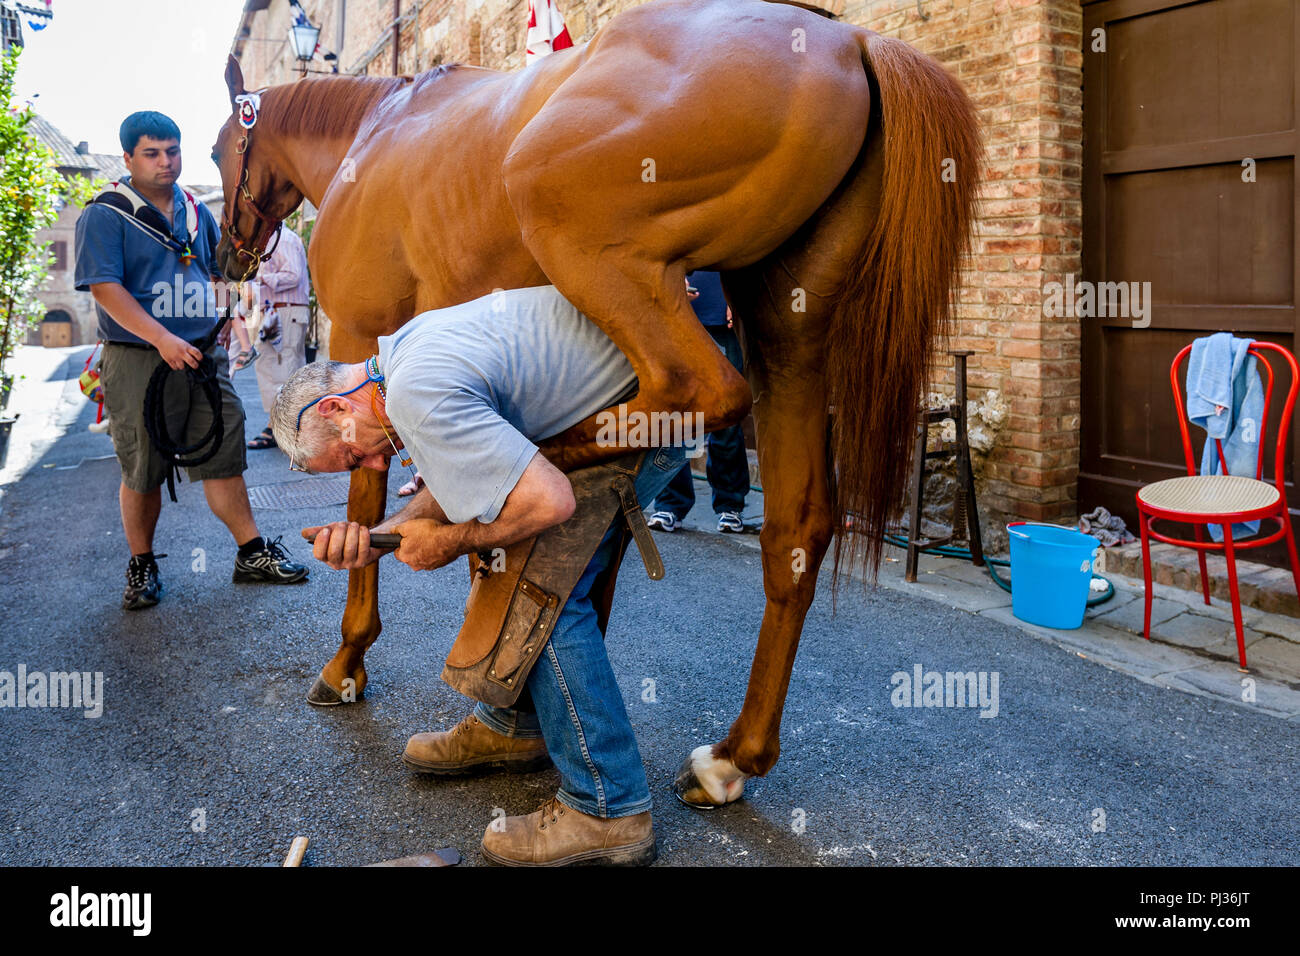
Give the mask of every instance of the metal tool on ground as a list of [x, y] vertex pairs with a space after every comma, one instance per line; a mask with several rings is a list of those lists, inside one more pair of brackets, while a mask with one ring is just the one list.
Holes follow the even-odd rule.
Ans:
[[[388, 860], [366, 865], [373, 867], [453, 867], [463, 861], [460, 853], [453, 847], [446, 847], [435, 851]], [[304, 836], [294, 837], [289, 851], [281, 867], [301, 867], [310, 839]]]
[[413, 855], [384, 861], [367, 865], [371, 867], [448, 867], [457, 865], [462, 861], [462, 857], [454, 847], [446, 847], [430, 853]]

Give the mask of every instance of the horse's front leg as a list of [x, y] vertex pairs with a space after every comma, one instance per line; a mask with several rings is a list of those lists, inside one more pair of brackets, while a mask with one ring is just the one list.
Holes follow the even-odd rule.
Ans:
[[[349, 571], [347, 599], [341, 626], [342, 642], [334, 657], [327, 663], [308, 694], [307, 700], [314, 705], [327, 706], [355, 702], [363, 692], [367, 679], [363, 656], [380, 634], [382, 627], [378, 607], [378, 562], [361, 569]], [[388, 471], [360, 468], [352, 473], [347, 514], [348, 519], [371, 527], [383, 521], [386, 503]]]

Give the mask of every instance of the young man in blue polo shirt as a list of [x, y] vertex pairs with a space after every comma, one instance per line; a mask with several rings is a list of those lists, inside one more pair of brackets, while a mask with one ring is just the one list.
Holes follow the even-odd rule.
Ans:
[[[169, 464], [150, 439], [144, 423], [144, 397], [149, 380], [161, 360], [174, 370], [197, 368], [205, 355], [194, 343], [205, 338], [218, 320], [213, 280], [221, 280], [214, 254], [220, 232], [210, 212], [176, 185], [181, 171], [180, 131], [172, 120], [159, 112], [136, 112], [124, 120], [119, 134], [129, 175], [121, 181], [129, 191], [124, 204], [91, 203], [79, 218], [76, 229], [76, 289], [91, 292], [97, 305], [98, 335], [105, 342], [99, 367], [115, 450], [123, 473], [119, 496], [123, 527], [131, 554], [122, 606], [129, 611], [156, 605], [163, 593], [152, 545]], [[225, 349], [215, 344], [208, 349], [218, 371], [224, 439], [212, 459], [186, 470], [191, 481], [202, 481], [209, 508], [228, 528], [238, 546], [233, 581], [295, 583], [306, 579], [308, 569], [291, 561], [277, 541], [265, 542], [255, 524], [242, 474], [246, 468], [243, 407], [230, 382]], [[202, 390], [188, 376], [172, 375], [163, 394], [168, 433], [185, 445], [195, 444], [212, 426], [211, 408]], [[128, 210], [138, 196], [138, 205], [155, 228]]]

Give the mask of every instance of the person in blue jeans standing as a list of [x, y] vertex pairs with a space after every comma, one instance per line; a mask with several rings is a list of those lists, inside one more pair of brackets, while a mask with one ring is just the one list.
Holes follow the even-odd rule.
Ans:
[[[415, 317], [393, 334], [378, 339], [378, 355], [362, 363], [313, 362], [294, 373], [279, 392], [270, 414], [276, 441], [297, 467], [311, 471], [386, 469], [393, 454], [417, 466], [426, 481], [401, 511], [370, 529], [346, 521], [303, 531], [314, 540], [314, 556], [335, 568], [363, 568], [389, 552], [370, 548], [370, 532], [397, 532], [403, 539], [394, 557], [416, 570], [434, 570], [465, 554], [512, 545], [569, 520], [577, 506], [571, 482], [540, 453], [537, 443], [622, 400], [637, 384], [635, 372], [619, 348], [552, 286], [506, 291]], [[649, 788], [635, 737], [604, 642], [590, 590], [619, 555], [616, 516], [563, 608], [514, 708], [478, 704], [451, 729], [414, 734], [405, 747], [403, 761], [417, 772], [449, 776], [499, 769], [522, 773], [554, 764], [561, 777], [557, 793], [533, 813], [494, 820], [483, 836], [483, 854], [493, 862], [523, 866], [579, 863], [644, 864], [656, 858]], [[660, 447], [646, 451], [634, 482], [639, 501], [653, 500], [680, 470], [686, 458], [682, 447]]]
[[[717, 519], [717, 531], [725, 533], [742, 533], [745, 529], [742, 518], [750, 480], [749, 465], [742, 426], [737, 425], [708, 434], [707, 439], [706, 475], [712, 491], [712, 506]], [[687, 282], [699, 292], [692, 302], [698, 318], [737, 370], [743, 374], [743, 357], [723, 291], [720, 273], [698, 270], [688, 274]], [[653, 512], [647, 522], [650, 528], [666, 532], [675, 532], [695, 503], [694, 479], [688, 462], [654, 500]]]

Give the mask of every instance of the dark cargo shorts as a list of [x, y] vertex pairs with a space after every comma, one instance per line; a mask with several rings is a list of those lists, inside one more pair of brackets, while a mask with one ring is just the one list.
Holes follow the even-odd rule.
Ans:
[[[108, 342], [103, 347], [99, 368], [111, 435], [126, 487], [138, 493], [148, 493], [165, 483], [168, 461], [153, 445], [145, 428], [143, 409], [145, 394], [152, 374], [162, 360], [158, 351]], [[184, 469], [191, 482], [242, 476], [247, 467], [244, 434], [245, 413], [228, 375], [229, 358], [225, 349], [218, 345], [208, 351], [218, 370], [225, 432], [222, 446], [214, 457], [199, 466]], [[209, 403], [202, 389], [191, 384], [188, 376], [174, 372], [168, 376], [165, 392], [167, 430], [174, 442], [188, 446], [201, 439], [213, 423]]]

